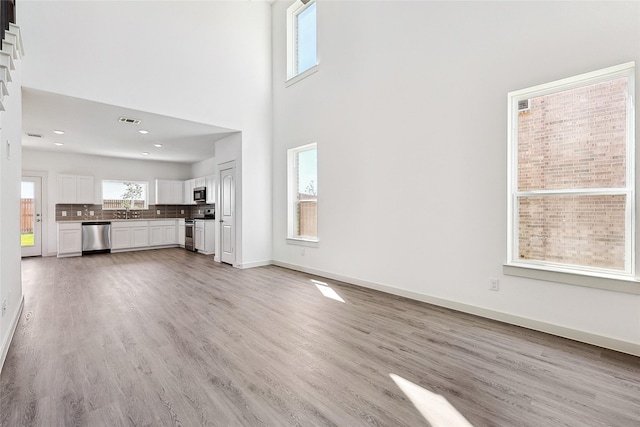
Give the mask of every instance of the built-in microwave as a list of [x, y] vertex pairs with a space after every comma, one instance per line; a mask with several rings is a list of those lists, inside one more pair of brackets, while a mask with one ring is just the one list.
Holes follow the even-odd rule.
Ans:
[[196, 187], [198, 188], [194, 188], [194, 201], [198, 203], [205, 203], [206, 201], [206, 187]]

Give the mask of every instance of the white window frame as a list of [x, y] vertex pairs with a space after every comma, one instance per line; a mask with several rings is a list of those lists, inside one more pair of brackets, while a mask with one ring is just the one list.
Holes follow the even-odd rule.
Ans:
[[144, 208], [137, 208], [131, 207], [130, 210], [149, 210], [149, 181], [126, 180], [106, 179], [101, 181], [101, 194], [102, 192], [101, 200], [102, 210], [122, 210], [125, 208], [104, 208], [104, 182], [121, 183], [131, 183], [143, 185], [145, 189], [144, 192]]
[[296, 236], [297, 216], [297, 205], [298, 181], [297, 183], [298, 172], [297, 155], [302, 152], [318, 148], [316, 142], [293, 148], [287, 150], [287, 181], [288, 185], [287, 210], [287, 219], [288, 225], [287, 230], [287, 242], [291, 244], [295, 244], [307, 246], [316, 246], [319, 241], [319, 225], [316, 231], [318, 237], [315, 238]]
[[[635, 88], [635, 62], [627, 63], [508, 93], [508, 192], [507, 259], [504, 272], [508, 274], [600, 288], [620, 290], [624, 292], [640, 293], [640, 287], [635, 282], [631, 286], [617, 281], [628, 281], [637, 282], [636, 235], [635, 227], [636, 201], [635, 154], [635, 110], [634, 106]], [[518, 192], [518, 154], [517, 150], [518, 138], [518, 102], [524, 100], [627, 76], [627, 94], [626, 187], [618, 189], [591, 189], [530, 191]], [[627, 196], [627, 202], [625, 216], [625, 269], [621, 270], [582, 266], [577, 266], [533, 260], [518, 260], [518, 196], [553, 194], [623, 194]], [[582, 283], [578, 276], [588, 276], [612, 280], [586, 280]], [[534, 270], [540, 270], [542, 274], [536, 274]]]
[[[296, 0], [287, 10], [287, 77], [286, 86], [293, 84], [305, 78], [314, 73], [318, 70], [318, 66], [317, 45], [316, 48], [316, 64], [304, 71], [298, 73], [297, 66], [297, 52], [296, 48], [297, 32], [297, 16], [303, 12], [309, 7], [317, 1], [311, 0], [305, 4], [300, 0]], [[316, 16], [316, 32], [317, 30], [317, 14]]]

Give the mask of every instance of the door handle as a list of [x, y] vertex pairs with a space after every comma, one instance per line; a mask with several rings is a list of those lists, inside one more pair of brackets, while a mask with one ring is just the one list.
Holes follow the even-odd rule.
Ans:
[[36, 222], [41, 222], [41, 220], [39, 219], [37, 219]]
[[221, 219], [221, 220], [218, 221], [221, 223], [225, 222]]

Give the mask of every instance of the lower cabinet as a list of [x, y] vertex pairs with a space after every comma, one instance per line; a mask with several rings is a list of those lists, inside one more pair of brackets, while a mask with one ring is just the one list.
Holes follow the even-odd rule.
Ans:
[[176, 235], [176, 220], [170, 221], [161, 221], [151, 222], [149, 226], [149, 245], [151, 246], [174, 245], [178, 243]]
[[[184, 220], [159, 220], [143, 221], [137, 220], [111, 221], [111, 251], [113, 252], [171, 246], [184, 245]], [[82, 222], [60, 222], [56, 225], [58, 229], [57, 257], [82, 256]], [[178, 221], [182, 221], [182, 227], [178, 228]], [[181, 230], [181, 234], [177, 231]]]
[[177, 220], [139, 221], [126, 221], [112, 222], [111, 232], [112, 234], [112, 252], [116, 251], [133, 250], [158, 247], [167, 246], [174, 246], [178, 244], [176, 228], [177, 226]]
[[207, 255], [215, 254], [215, 222], [210, 220], [195, 220], [194, 241], [195, 239], [194, 245], [197, 251]]
[[57, 251], [57, 256], [60, 257], [77, 256], [82, 254], [82, 224], [79, 222], [69, 222], [67, 223], [58, 223], [57, 226], [58, 230]]
[[112, 222], [111, 229], [112, 251], [115, 250], [135, 248], [139, 248], [149, 246], [149, 221], [123, 221], [121, 222]]
[[114, 224], [112, 222], [111, 233], [111, 243], [112, 241], [111, 249], [126, 249], [131, 247], [131, 229], [128, 227], [114, 227]]
[[140, 225], [141, 226], [135, 226], [131, 228], [131, 247], [136, 248], [149, 246], [149, 230], [148, 226], [144, 226]]
[[185, 231], [185, 220], [183, 219], [178, 219], [178, 231], [177, 229], [178, 237], [178, 244], [182, 247], [186, 246], [185, 245], [185, 236], [186, 238]]

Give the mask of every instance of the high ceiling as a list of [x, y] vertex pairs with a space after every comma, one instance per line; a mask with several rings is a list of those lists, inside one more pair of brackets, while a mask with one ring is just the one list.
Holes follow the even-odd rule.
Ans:
[[[214, 126], [90, 101], [27, 88], [23, 88], [23, 134], [22, 145], [28, 149], [54, 151], [64, 153], [79, 153], [122, 158], [190, 163], [201, 161], [215, 156], [215, 142], [237, 131]], [[139, 125], [119, 121], [120, 116], [140, 120]], [[64, 130], [64, 135], [54, 134], [54, 130]], [[138, 130], [148, 130], [149, 134], [141, 134]], [[55, 145], [56, 141], [65, 145]], [[162, 144], [156, 148], [154, 144]], [[29, 135], [42, 135], [39, 137]]]

